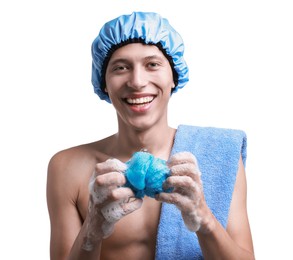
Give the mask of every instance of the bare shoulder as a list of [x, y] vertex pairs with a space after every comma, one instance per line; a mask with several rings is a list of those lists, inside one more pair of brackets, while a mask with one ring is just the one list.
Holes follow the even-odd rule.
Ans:
[[73, 186], [81, 184], [82, 180], [89, 178], [93, 171], [96, 163], [100, 161], [104, 161], [108, 156], [99, 149], [100, 145], [98, 144], [102, 141], [99, 141], [80, 145], [62, 150], [53, 155], [48, 164], [48, 181], [52, 180], [60, 184], [65, 183], [68, 185], [66, 190], [70, 190], [70, 188], [76, 189], [79, 187]]
[[62, 150], [53, 155], [48, 164], [47, 179], [47, 194], [49, 201], [53, 201], [53, 203], [70, 201], [73, 203], [77, 203], [78, 197], [87, 187], [89, 179], [94, 170], [96, 163], [106, 160], [108, 156], [101, 150], [101, 145], [103, 141], [99, 141], [81, 145]]
[[99, 148], [101, 147], [100, 142], [101, 144], [104, 140], [95, 142], [89, 143], [76, 146], [62, 150], [53, 155], [49, 162], [48, 167], [48, 174], [58, 174], [64, 175], [63, 177], [67, 176], [71, 178], [78, 174], [77, 178], [81, 174], [80, 169], [83, 173], [88, 170], [93, 170], [92, 166], [99, 162], [106, 160], [109, 157]]

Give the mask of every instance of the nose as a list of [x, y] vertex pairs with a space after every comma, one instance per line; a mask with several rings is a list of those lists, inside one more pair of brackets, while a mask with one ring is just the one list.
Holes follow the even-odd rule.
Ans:
[[147, 84], [147, 73], [144, 69], [139, 66], [135, 66], [137, 67], [132, 68], [131, 72], [129, 74], [129, 78], [127, 82], [127, 86], [131, 88], [137, 89], [138, 90], [146, 86]]

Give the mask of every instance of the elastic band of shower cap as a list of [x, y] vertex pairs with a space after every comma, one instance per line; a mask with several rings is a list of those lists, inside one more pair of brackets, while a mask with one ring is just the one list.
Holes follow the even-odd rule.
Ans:
[[132, 14], [120, 16], [104, 24], [99, 33], [99, 34], [92, 43], [92, 82], [94, 89], [94, 91], [101, 99], [111, 103], [109, 96], [104, 90], [105, 86], [104, 76], [107, 64], [113, 52], [118, 48], [131, 42], [143, 42], [146, 44], [153, 44], [158, 46], [165, 54], [171, 58], [171, 63], [172, 69], [176, 72], [178, 79], [172, 93], [174, 93], [185, 86], [189, 79], [189, 72], [188, 67], [183, 57], [184, 51], [184, 44], [181, 37], [169, 23], [167, 19], [161, 17], [159, 14], [151, 12], [133, 12]]

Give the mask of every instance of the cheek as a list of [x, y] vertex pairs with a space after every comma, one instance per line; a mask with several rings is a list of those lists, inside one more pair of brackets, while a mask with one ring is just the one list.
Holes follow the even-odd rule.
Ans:
[[127, 81], [127, 77], [124, 75], [116, 75], [114, 76], [106, 76], [105, 80], [106, 82], [107, 93], [110, 94], [114, 94], [124, 87]]
[[114, 94], [118, 92], [119, 88], [119, 85], [116, 83], [119, 83], [113, 80], [109, 80], [111, 81], [106, 80], [106, 85], [105, 92], [107, 92], [109, 96], [113, 96]]
[[111, 76], [107, 73], [106, 73], [105, 77], [105, 81], [106, 87], [105, 85], [105, 90], [108, 94], [112, 94], [114, 92], [117, 87], [117, 83], [120, 81], [116, 79], [118, 78], [116, 77]]
[[175, 88], [175, 83], [174, 83], [172, 71], [169, 71], [166, 73], [166, 77], [164, 78], [165, 82], [165, 86], [168, 86], [168, 88], [170, 91], [170, 93], [172, 89]]
[[165, 95], [170, 93], [173, 87], [174, 89], [175, 85], [173, 81], [173, 79], [166, 75], [164, 76], [160, 75], [155, 77], [154, 77], [150, 79], [150, 83], [151, 82], [159, 88], [164, 94]]

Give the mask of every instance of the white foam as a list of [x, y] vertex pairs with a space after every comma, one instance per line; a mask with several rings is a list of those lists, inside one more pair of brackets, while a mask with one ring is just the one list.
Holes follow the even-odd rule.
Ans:
[[125, 213], [122, 207], [121, 206], [122, 201], [116, 201], [109, 204], [108, 204], [101, 209], [101, 211], [106, 221], [110, 223], [114, 223], [121, 219], [125, 214]]

